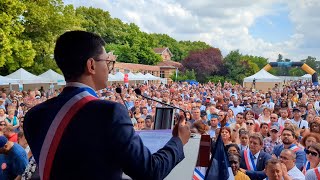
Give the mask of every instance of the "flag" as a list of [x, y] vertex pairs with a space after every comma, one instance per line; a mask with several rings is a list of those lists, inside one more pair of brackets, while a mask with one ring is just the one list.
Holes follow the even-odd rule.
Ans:
[[221, 137], [220, 133], [216, 142], [215, 148], [213, 151], [213, 153], [211, 159], [211, 163], [207, 171], [205, 178], [205, 180], [212, 180], [216, 179], [223, 180], [234, 180], [234, 176], [229, 162], [227, 153], [225, 150], [224, 144], [221, 138]]

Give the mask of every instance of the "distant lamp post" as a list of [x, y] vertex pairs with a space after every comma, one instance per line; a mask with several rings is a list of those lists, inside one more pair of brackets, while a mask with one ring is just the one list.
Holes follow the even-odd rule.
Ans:
[[176, 77], [176, 81], [177, 83], [178, 73], [178, 68], [176, 68], [176, 72], [175, 77]]

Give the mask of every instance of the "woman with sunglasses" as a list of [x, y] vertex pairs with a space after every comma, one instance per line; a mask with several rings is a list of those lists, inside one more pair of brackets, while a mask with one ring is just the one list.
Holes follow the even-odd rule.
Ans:
[[250, 121], [250, 119], [246, 121], [246, 128], [250, 135], [251, 134], [255, 132], [255, 130], [254, 132], [255, 128], [255, 124], [254, 120], [251, 119]]
[[313, 144], [312, 144], [305, 150], [307, 159], [307, 161], [304, 167], [303, 172], [304, 173], [310, 169], [313, 169], [319, 167], [320, 159], [320, 143], [315, 143]]

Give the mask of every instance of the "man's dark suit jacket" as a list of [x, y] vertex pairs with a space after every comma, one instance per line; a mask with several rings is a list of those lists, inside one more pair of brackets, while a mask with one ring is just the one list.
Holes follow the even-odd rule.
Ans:
[[245, 162], [244, 155], [244, 151], [241, 152], [241, 157], [240, 168], [241, 168], [248, 170], [246, 172], [246, 176], [247, 174], [251, 180], [261, 180], [267, 177], [264, 171], [263, 173], [264, 168], [265, 170], [265, 165], [267, 161], [267, 160], [271, 159], [271, 155], [262, 151], [261, 150], [257, 160], [257, 166], [256, 164], [257, 171], [249, 170], [248, 169]]
[[[156, 153], [152, 154], [143, 144], [142, 140], [134, 131], [132, 123], [124, 106], [118, 103], [102, 100], [95, 100], [86, 104], [72, 119], [65, 131], [56, 152], [51, 171], [50, 179], [114, 179], [121, 179], [123, 172], [135, 179], [164, 179], [174, 167], [184, 158], [183, 145], [179, 137], [174, 137], [160, 150]], [[50, 99], [43, 103], [36, 106], [27, 112], [25, 118], [24, 127], [25, 135], [30, 146], [37, 163], [39, 163], [39, 157], [41, 148], [48, 129], [55, 116], [66, 101], [75, 87], [66, 87], [58, 97]]]

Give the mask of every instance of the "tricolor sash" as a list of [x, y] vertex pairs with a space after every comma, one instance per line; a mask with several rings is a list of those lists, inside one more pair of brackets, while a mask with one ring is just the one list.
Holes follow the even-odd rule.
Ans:
[[41, 180], [49, 180], [53, 161], [55, 156], [56, 151], [59, 145], [59, 143], [63, 135], [64, 131], [74, 116], [84, 105], [93, 100], [98, 99], [96, 94], [92, 89], [85, 87], [76, 88], [73, 93], [66, 102], [61, 108], [56, 115], [51, 124], [48, 130], [41, 148], [39, 160], [39, 172]]
[[317, 179], [320, 179], [320, 177], [319, 168], [314, 168], [316, 176], [317, 176]]
[[204, 180], [206, 171], [207, 168], [203, 167], [196, 167], [194, 171], [193, 178], [193, 180]]
[[303, 168], [302, 173], [305, 174], [306, 174], [306, 173], [310, 168], [310, 163], [308, 160]]
[[300, 148], [294, 144], [293, 144], [287, 149], [293, 150], [291, 151], [298, 152], [296, 151], [300, 150]]
[[254, 162], [254, 157], [249, 149], [248, 150], [244, 150], [244, 157], [247, 168], [247, 170], [250, 170], [257, 171], [256, 166]]

